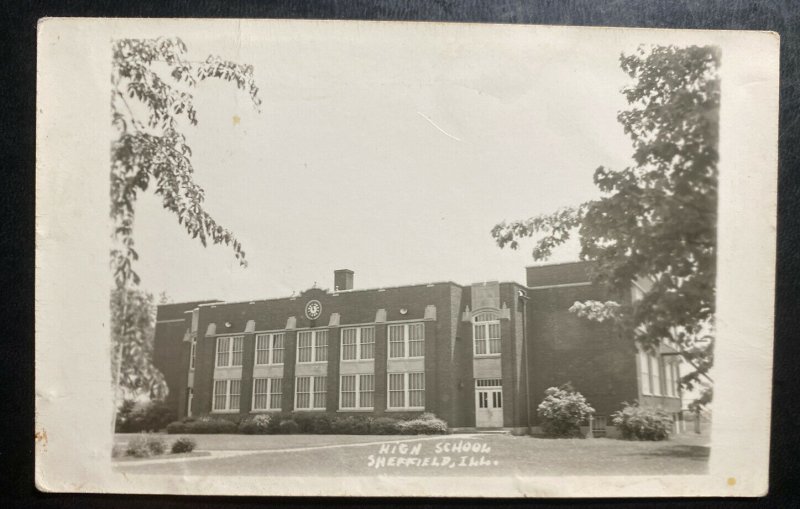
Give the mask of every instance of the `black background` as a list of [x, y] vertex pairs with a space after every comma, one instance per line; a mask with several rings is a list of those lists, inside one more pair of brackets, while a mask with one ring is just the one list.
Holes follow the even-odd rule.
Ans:
[[[346, 507], [455, 507], [590, 506], [594, 507], [687, 506], [728, 507], [800, 507], [798, 464], [800, 427], [800, 406], [797, 401], [800, 358], [796, 331], [800, 329], [800, 309], [797, 298], [800, 276], [800, 220], [800, 183], [798, 179], [800, 152], [800, 70], [797, 65], [800, 43], [800, 4], [786, 0], [541, 0], [537, 1], [441, 0], [415, 1], [388, 0], [242, 1], [86, 1], [4, 2], [0, 15], [3, 25], [3, 86], [0, 90], [2, 162], [0, 255], [2, 303], [0, 325], [0, 387], [3, 391], [0, 436], [0, 496], [7, 501], [3, 506], [80, 507], [160, 507], [181, 508], [323, 506]], [[34, 485], [34, 283], [36, 22], [43, 16], [184, 17], [301, 18], [318, 19], [409, 20], [682, 28], [771, 30], [781, 34], [780, 146], [778, 247], [770, 476], [770, 494], [760, 499], [633, 500], [564, 500], [286, 499], [215, 497], [67, 495], [38, 493]]]

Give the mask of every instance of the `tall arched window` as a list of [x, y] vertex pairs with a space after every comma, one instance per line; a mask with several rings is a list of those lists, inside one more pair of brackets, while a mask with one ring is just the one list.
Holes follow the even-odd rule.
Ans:
[[478, 312], [473, 319], [473, 329], [474, 353], [476, 356], [497, 355], [501, 354], [501, 332], [499, 319], [497, 314], [493, 312]]

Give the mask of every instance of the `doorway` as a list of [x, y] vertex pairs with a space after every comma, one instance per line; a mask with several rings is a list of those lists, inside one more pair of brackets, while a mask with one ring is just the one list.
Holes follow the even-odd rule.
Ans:
[[475, 379], [475, 405], [476, 427], [481, 428], [503, 427], [503, 412], [502, 379]]

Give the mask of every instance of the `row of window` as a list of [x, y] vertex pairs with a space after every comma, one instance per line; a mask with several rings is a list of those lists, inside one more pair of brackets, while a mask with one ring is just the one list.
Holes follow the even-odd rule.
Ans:
[[[425, 346], [425, 333], [424, 322], [388, 325], [388, 358], [424, 358]], [[481, 313], [474, 318], [473, 329], [474, 354], [478, 356], [497, 355], [501, 354], [501, 324], [494, 313]], [[374, 359], [375, 345], [375, 328], [371, 326], [344, 328], [341, 333], [341, 361]], [[328, 329], [298, 331], [297, 337], [297, 363], [328, 362]], [[284, 364], [285, 332], [256, 334], [255, 365], [279, 365]], [[237, 367], [242, 365], [244, 335], [218, 337], [216, 345], [216, 367]], [[194, 369], [196, 354], [196, 338], [192, 337], [190, 369]]]
[[[664, 358], [653, 353], [641, 351], [639, 352], [640, 376], [642, 383], [642, 393], [646, 395], [677, 397], [679, 396], [680, 375], [678, 363], [672, 362], [665, 362]], [[662, 371], [664, 380], [662, 384]]]
[[[387, 409], [425, 409], [425, 375], [421, 372], [388, 373]], [[340, 410], [372, 410], [374, 406], [375, 379], [373, 374], [351, 374], [340, 376], [339, 405]], [[327, 376], [297, 376], [295, 380], [294, 409], [299, 410], [324, 410], [327, 405]], [[283, 378], [254, 378], [253, 383], [252, 411], [281, 410], [283, 393]], [[241, 379], [222, 380], [218, 379], [214, 381], [212, 399], [213, 403], [212, 410], [216, 412], [234, 412], [240, 410], [241, 398]]]

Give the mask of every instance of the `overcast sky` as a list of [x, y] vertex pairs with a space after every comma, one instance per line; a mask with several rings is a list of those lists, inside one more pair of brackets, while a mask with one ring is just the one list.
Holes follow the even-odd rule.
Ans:
[[[206, 189], [206, 209], [242, 241], [250, 267], [240, 268], [229, 247], [203, 246], [187, 236], [173, 215], [162, 209], [158, 199], [146, 192], [138, 201], [135, 236], [141, 259], [137, 265], [144, 289], [157, 293], [164, 291], [175, 301], [202, 299], [246, 300], [286, 296], [314, 285], [332, 289], [334, 268], [354, 269], [356, 289], [450, 280], [463, 284], [491, 280], [524, 282], [524, 267], [533, 263], [528, 242], [519, 251], [499, 250], [489, 232], [496, 222], [530, 216], [597, 197], [591, 174], [600, 164], [618, 168], [628, 164], [632, 148], [615, 117], [626, 106], [620, 90], [628, 81], [619, 66], [619, 53], [633, 48], [598, 43], [587, 37], [584, 44], [547, 38], [547, 31], [526, 34], [518, 28], [506, 31], [416, 28], [412, 25], [391, 29], [376, 38], [375, 27], [337, 35], [322, 26], [299, 39], [279, 30], [244, 40], [211, 33], [203, 40], [184, 38], [194, 59], [211, 53], [254, 65], [263, 104], [261, 114], [254, 111], [247, 95], [226, 84], [205, 82], [195, 91], [199, 125], [187, 129], [198, 183]], [[577, 260], [577, 243], [558, 251], [551, 261]]]

